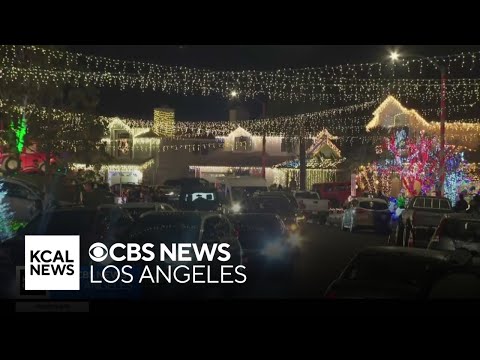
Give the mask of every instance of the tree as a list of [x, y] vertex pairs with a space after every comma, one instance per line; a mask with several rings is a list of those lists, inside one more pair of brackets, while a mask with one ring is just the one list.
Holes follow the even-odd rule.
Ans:
[[[25, 138], [25, 143], [30, 145], [34, 142], [37, 151], [45, 153], [46, 157], [44, 165], [46, 175], [50, 173], [50, 161], [53, 156], [59, 156], [70, 160], [73, 154], [84, 152], [87, 162], [96, 160], [97, 153], [101, 152], [100, 141], [104, 134], [106, 127], [105, 121], [93, 114], [98, 103], [98, 92], [95, 88], [79, 84], [78, 87], [73, 87], [59, 79], [56, 83], [46, 82], [40, 86], [38, 81], [31, 85], [28, 77], [12, 80], [8, 78], [4, 79], [0, 78], [0, 119], [3, 123], [4, 130], [8, 127], [10, 122], [15, 119], [27, 119], [27, 132]], [[63, 68], [62, 59], [49, 58], [26, 50], [14, 57], [15, 61], [12, 66], [25, 68], [36, 67], [52, 71]], [[12, 131], [8, 129], [3, 132], [4, 143], [8, 141], [10, 150], [18, 155], [18, 150], [11, 146]]]
[[[378, 171], [382, 174], [388, 173], [389, 175], [393, 172], [398, 174], [402, 180], [402, 184], [411, 195], [416, 194], [416, 183], [420, 184], [422, 193], [428, 193], [433, 190], [438, 183], [439, 179], [440, 167], [439, 155], [440, 151], [440, 140], [436, 137], [428, 137], [423, 130], [418, 137], [408, 137], [404, 142], [398, 141], [398, 137], [394, 135], [385, 139], [383, 147], [387, 152], [387, 156], [382, 166], [378, 166]], [[460, 162], [456, 160], [458, 156], [457, 151], [455, 146], [449, 145], [445, 147], [445, 159], [448, 172], [457, 171]]]
[[12, 235], [12, 227], [11, 229], [13, 218], [13, 214], [10, 210], [8, 202], [3, 201], [7, 191], [3, 191], [3, 185], [4, 184], [0, 183], [0, 240], [6, 239]]

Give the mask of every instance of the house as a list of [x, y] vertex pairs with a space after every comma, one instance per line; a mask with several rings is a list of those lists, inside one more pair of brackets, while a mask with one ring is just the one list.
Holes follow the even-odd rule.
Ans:
[[[137, 120], [117, 118], [107, 118], [108, 124], [104, 139], [106, 152], [115, 160], [111, 163], [102, 165], [100, 171], [110, 184], [122, 182], [157, 184], [167, 179], [188, 175], [201, 177], [213, 182], [217, 177], [236, 174], [261, 176], [263, 163], [265, 164], [267, 182], [286, 185], [291, 178], [298, 177], [298, 169], [288, 168], [280, 166], [298, 158], [299, 150], [298, 136], [294, 134], [288, 136], [274, 128], [269, 128], [260, 120], [242, 120], [235, 111], [231, 111], [229, 121], [205, 122], [176, 122], [174, 109], [163, 107], [154, 109], [153, 120]], [[335, 168], [341, 161], [339, 150], [331, 141], [334, 137], [324, 132], [317, 136], [305, 135], [306, 143], [311, 154], [309, 162], [311, 168], [315, 167], [319, 170], [325, 167], [324, 177], [319, 175], [306, 183], [333, 181], [335, 177]], [[73, 164], [75, 169], [86, 169], [85, 164]], [[263, 143], [265, 139], [265, 156], [263, 156]]]
[[[371, 120], [366, 126], [366, 130], [370, 132], [377, 132], [383, 135], [395, 131], [395, 141], [404, 141], [406, 137], [418, 137], [423, 130], [426, 135], [440, 137], [440, 122], [436, 121], [428, 121], [415, 110], [404, 107], [397, 99], [392, 96], [388, 96], [379, 106], [374, 112]], [[479, 184], [477, 166], [474, 162], [478, 156], [476, 151], [480, 144], [480, 124], [460, 121], [449, 121], [445, 123], [445, 143], [448, 145], [455, 145], [469, 163], [466, 167], [469, 173], [469, 181], [461, 185], [468, 186], [470, 189], [473, 185], [478, 189]], [[376, 178], [373, 170], [369, 169], [370, 165], [366, 165], [359, 168], [359, 174], [366, 182], [370, 182], [369, 190], [381, 184], [387, 184], [388, 181]], [[455, 177], [456, 174], [447, 174], [445, 185], [445, 193], [448, 191], [453, 199], [460, 188]], [[383, 192], [396, 196], [402, 187], [400, 179], [394, 177], [388, 184], [388, 191]], [[421, 185], [417, 183], [416, 190], [419, 191]]]
[[[371, 131], [375, 129], [382, 129], [403, 128], [408, 129], [409, 133], [414, 136], [423, 130], [426, 134], [433, 135], [440, 135], [440, 122], [436, 121], [428, 121], [416, 111], [405, 107], [393, 96], [388, 96], [373, 113], [374, 117], [366, 126], [366, 131]], [[477, 149], [480, 144], [480, 123], [473, 123], [458, 121], [449, 121], [445, 123], [445, 142], [449, 144], [460, 146], [467, 151], [472, 151]]]

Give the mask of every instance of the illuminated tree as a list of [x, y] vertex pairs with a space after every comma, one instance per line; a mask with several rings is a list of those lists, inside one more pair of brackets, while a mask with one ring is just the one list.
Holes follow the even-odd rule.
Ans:
[[[412, 195], [416, 194], [416, 183], [421, 184], [421, 192], [428, 193], [434, 189], [439, 180], [440, 166], [441, 166], [439, 158], [440, 150], [440, 140], [436, 137], [428, 137], [423, 130], [418, 137], [409, 137], [403, 142], [399, 142], [397, 138], [393, 136], [386, 138], [383, 147], [388, 153], [384, 167], [379, 168], [380, 171], [395, 172], [401, 177], [403, 187]], [[447, 173], [455, 172], [462, 161], [454, 146], [448, 145], [445, 148], [445, 157]]]
[[[44, 168], [46, 174], [50, 174], [50, 161], [52, 157], [61, 155], [82, 154], [83, 162], [93, 163], [101, 149], [100, 142], [106, 128], [105, 121], [93, 114], [98, 102], [98, 93], [97, 89], [81, 83], [69, 84], [60, 81], [56, 83], [42, 83], [26, 81], [13, 81], [0, 77], [0, 128], [5, 129], [2, 133], [3, 143], [7, 145], [8, 152], [17, 156], [23, 150], [23, 143], [31, 151], [37, 151], [45, 154]], [[15, 49], [18, 53], [16, 67], [25, 69], [38, 67], [42, 67], [54, 71], [59, 65], [55, 59], [50, 59], [28, 52], [22, 53], [20, 49]], [[38, 165], [43, 168], [43, 163]]]

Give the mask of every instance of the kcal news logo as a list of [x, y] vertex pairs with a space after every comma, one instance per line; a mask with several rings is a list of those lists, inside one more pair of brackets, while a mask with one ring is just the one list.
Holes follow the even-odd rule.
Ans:
[[80, 239], [78, 235], [25, 235], [25, 290], [80, 290]]

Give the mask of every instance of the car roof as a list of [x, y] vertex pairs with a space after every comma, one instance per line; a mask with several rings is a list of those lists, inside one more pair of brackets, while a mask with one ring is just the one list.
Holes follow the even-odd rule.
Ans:
[[370, 247], [358, 253], [358, 256], [368, 255], [372, 255], [384, 257], [393, 256], [407, 256], [413, 258], [448, 263], [457, 262], [466, 263], [471, 257], [471, 255], [464, 252], [452, 252], [419, 248], [411, 248], [388, 246], [380, 246], [376, 247]]
[[371, 202], [371, 201], [375, 202], [379, 202], [386, 203], [386, 200], [378, 198], [362, 197], [356, 197], [351, 200], [354, 201], [352, 200], [363, 201], [367, 201]]
[[423, 198], [438, 199], [449, 200], [449, 199], [445, 197], [429, 196], [414, 196], [413, 199], [419, 198]]
[[150, 211], [143, 214], [142, 213], [142, 217], [153, 216], [161, 217], [174, 216], [178, 217], [184, 215], [195, 215], [203, 218], [213, 216], [222, 216], [222, 214], [209, 212], [207, 211]]
[[280, 217], [276, 214], [272, 213], [240, 213], [236, 214], [228, 214], [227, 217], [234, 217], [232, 218], [239, 217], [265, 217], [274, 218], [278, 218]]
[[42, 191], [39, 186], [39, 185], [33, 182], [23, 179], [14, 178], [10, 177], [1, 177], [0, 180], [1, 183], [3, 181], [13, 183], [26, 187], [27, 187], [40, 192]]
[[124, 204], [120, 205], [120, 207], [125, 208], [153, 208], [157, 206], [167, 205], [170, 206], [169, 204], [160, 202], [131, 202]]

